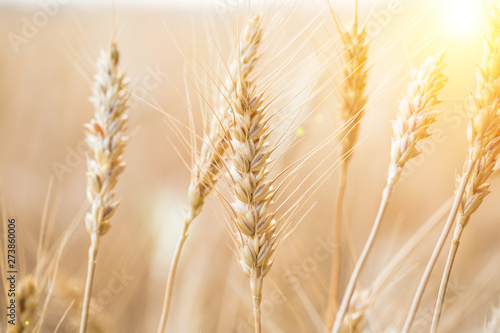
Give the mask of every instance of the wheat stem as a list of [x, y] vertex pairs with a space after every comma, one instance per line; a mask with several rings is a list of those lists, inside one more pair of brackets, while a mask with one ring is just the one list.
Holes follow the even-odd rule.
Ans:
[[261, 308], [260, 308], [262, 296], [262, 290], [263, 276], [255, 276], [251, 277], [250, 282], [250, 286], [252, 293], [253, 303], [253, 307], [254, 325], [255, 333], [261, 333]]
[[347, 173], [348, 169], [346, 160], [340, 165], [340, 171], [338, 191], [335, 209], [335, 216], [332, 228], [332, 263], [330, 277], [330, 291], [328, 297], [329, 297], [327, 309], [327, 327], [330, 328], [333, 326], [335, 315], [338, 309], [338, 294], [340, 279], [341, 253], [340, 246], [341, 248], [341, 228], [342, 210], [346, 186]]
[[85, 289], [84, 294], [82, 314], [80, 326], [80, 333], [85, 333], [87, 328], [92, 289], [94, 279], [96, 263], [96, 259], [98, 251], [98, 246], [100, 239], [99, 235], [96, 233], [92, 233], [91, 238], [92, 239], [91, 244], [89, 248], [89, 257], [87, 271], [87, 275]]
[[360, 273], [373, 246], [375, 239], [380, 228], [380, 226], [388, 205], [390, 196], [393, 188], [393, 184], [388, 183], [383, 191], [382, 198], [376, 218], [364, 247], [357, 262], [350, 279], [345, 292], [338, 312], [336, 316], [335, 323], [332, 332], [336, 333], [340, 332], [343, 320], [348, 308]]
[[164, 332], [167, 323], [167, 319], [170, 307], [174, 282], [181, 253], [185, 242], [188, 236], [188, 229], [193, 219], [188, 217], [185, 221], [182, 231], [179, 237], [171, 264], [167, 282], [162, 311], [159, 328], [157, 332], [160, 333]]
[[431, 329], [431, 333], [436, 333], [438, 328], [443, 306], [446, 293], [447, 287], [456, 255], [459, 247], [460, 241], [461, 236], [464, 229], [463, 225], [459, 224], [452, 242], [448, 256], [440, 287], [435, 309], [432, 322]]
[[431, 257], [427, 265], [418, 287], [412, 303], [402, 333], [408, 333], [414, 321], [419, 305], [428, 282], [433, 269], [435, 265], [455, 220], [458, 213], [459, 207], [469, 178], [474, 167], [475, 162], [471, 161], [467, 167], [455, 196], [453, 204], [442, 232], [438, 241], [434, 249]]

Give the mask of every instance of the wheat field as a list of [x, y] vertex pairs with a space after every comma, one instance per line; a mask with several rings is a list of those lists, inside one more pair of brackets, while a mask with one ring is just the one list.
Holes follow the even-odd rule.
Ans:
[[[83, 1], [46, 1], [21, 3], [0, 1], [0, 150], [1, 271], [0, 332], [372, 332], [500, 332], [500, 233], [499, 216], [500, 185], [494, 169], [499, 151], [500, 14], [496, 0], [477, 1], [426, 0], [258, 1], [202, 1], [191, 4], [169, 1], [141, 5], [123, 1], [87, 4]], [[453, 223], [424, 289], [410, 330], [408, 323], [417, 290], [447, 220]], [[446, 285], [441, 281], [453, 239], [461, 241]], [[15, 267], [9, 270], [9, 236], [15, 219]], [[376, 220], [381, 224], [364, 260], [362, 253]], [[89, 266], [89, 247], [97, 241], [98, 253]], [[93, 267], [92, 289], [88, 290], [88, 267]], [[436, 301], [446, 290], [440, 311], [435, 311]], [[11, 299], [16, 301], [16, 314], [9, 318]], [[357, 265], [361, 266], [358, 276], [351, 275]], [[15, 288], [7, 279], [15, 274]], [[344, 302], [345, 317], [337, 309]]]

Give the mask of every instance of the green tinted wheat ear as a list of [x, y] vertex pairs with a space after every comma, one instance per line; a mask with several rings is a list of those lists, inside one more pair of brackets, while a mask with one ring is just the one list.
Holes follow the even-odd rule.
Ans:
[[339, 333], [343, 319], [347, 311], [360, 273], [372, 247], [388, 205], [390, 196], [396, 183], [400, 176], [404, 166], [408, 161], [421, 153], [417, 146], [418, 141], [430, 136], [429, 127], [435, 120], [437, 113], [435, 108], [440, 102], [438, 94], [446, 82], [446, 76], [442, 73], [444, 52], [442, 52], [436, 56], [427, 58], [426, 62], [417, 70], [412, 72], [411, 79], [406, 93], [400, 101], [396, 120], [393, 123], [393, 135], [390, 161], [386, 186], [383, 191], [382, 198], [378, 213], [368, 238], [353, 271], [337, 314], [332, 332]]
[[86, 140], [91, 149], [91, 155], [88, 160], [87, 185], [87, 197], [91, 207], [85, 218], [85, 224], [91, 240], [89, 251], [88, 273], [85, 290], [80, 330], [81, 333], [86, 331], [91, 294], [96, 262], [100, 239], [110, 228], [110, 221], [118, 206], [119, 201], [115, 199], [114, 189], [120, 174], [124, 171], [123, 151], [128, 138], [123, 134], [126, 129], [129, 94], [123, 72], [118, 68], [119, 56], [116, 43], [112, 42], [109, 51], [102, 53], [97, 65], [97, 73], [94, 84], [92, 101], [95, 109], [94, 118], [85, 126], [86, 132]]
[[356, 13], [355, 19], [349, 27], [344, 27], [340, 30], [343, 54], [342, 61], [342, 82], [339, 87], [340, 105], [340, 128], [342, 128], [340, 147], [340, 155], [343, 161], [340, 167], [340, 174], [335, 215], [332, 231], [333, 249], [332, 262], [330, 278], [329, 297], [326, 315], [327, 326], [330, 330], [333, 325], [334, 315], [337, 308], [340, 275], [341, 245], [341, 223], [348, 166], [355, 145], [358, 137], [360, 123], [367, 103], [366, 88], [368, 72], [367, 63], [369, 44], [364, 28], [359, 27]]
[[478, 85], [476, 91], [471, 94], [471, 113], [468, 130], [469, 151], [463, 169], [463, 174], [458, 178], [457, 189], [461, 183], [466, 183], [465, 189], [458, 208], [458, 219], [452, 240], [446, 266], [443, 275], [437, 301], [432, 324], [431, 332], [436, 332], [438, 327], [448, 283], [454, 261], [460, 242], [462, 234], [469, 221], [471, 216], [479, 207], [489, 192], [490, 185], [488, 179], [494, 171], [500, 152], [500, 20], [500, 10], [494, 2], [489, 15], [489, 24], [485, 36], [483, 59], [478, 63], [477, 74]]
[[21, 279], [17, 286], [18, 290], [16, 297], [16, 317], [14, 326], [8, 325], [7, 333], [25, 333], [32, 332], [34, 325], [34, 321], [37, 313], [37, 309], [39, 301], [39, 290], [35, 281], [31, 275]]
[[230, 102], [235, 96], [236, 83], [239, 76], [245, 78], [251, 73], [258, 58], [257, 52], [261, 39], [261, 18], [257, 15], [247, 25], [242, 35], [234, 62], [230, 65], [229, 74], [221, 94], [219, 107], [215, 110], [209, 123], [206, 127], [203, 141], [200, 153], [195, 154], [191, 177], [191, 181], [188, 192], [189, 208], [176, 248], [169, 272], [160, 322], [157, 333], [161, 333], [165, 331], [171, 300], [176, 272], [183, 246], [188, 236], [188, 230], [192, 222], [200, 213], [207, 197], [216, 185], [228, 144], [229, 129], [233, 125]]
[[255, 332], [261, 332], [260, 308], [263, 279], [270, 270], [278, 242], [276, 229], [277, 225], [270, 207], [275, 192], [272, 186], [272, 181], [268, 176], [269, 157], [272, 151], [267, 139], [270, 133], [267, 122], [264, 118], [264, 111], [262, 107], [262, 96], [257, 94], [252, 83], [242, 78], [235, 103], [234, 111], [235, 123], [231, 131], [231, 146], [233, 150], [229, 163], [229, 169], [232, 187], [234, 194], [234, 200], [231, 205], [234, 213], [235, 239], [238, 247], [240, 258], [239, 263], [243, 272], [250, 280], [251, 291], [253, 299], [255, 324]]

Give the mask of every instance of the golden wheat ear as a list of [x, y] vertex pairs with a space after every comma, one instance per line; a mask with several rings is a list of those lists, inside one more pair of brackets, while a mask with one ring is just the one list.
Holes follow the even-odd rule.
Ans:
[[87, 184], [87, 197], [91, 207], [85, 218], [85, 225], [90, 237], [88, 271], [86, 283], [80, 330], [81, 333], [86, 332], [89, 307], [96, 262], [100, 239], [110, 228], [110, 221], [120, 202], [115, 199], [115, 188], [119, 175], [124, 171], [123, 151], [127, 141], [125, 133], [127, 126], [127, 115], [129, 99], [129, 92], [124, 74], [119, 67], [119, 53], [116, 44], [113, 40], [107, 52], [102, 52], [97, 64], [97, 72], [94, 83], [92, 101], [95, 109], [94, 118], [85, 126], [86, 132], [86, 140], [91, 150], [91, 155], [88, 159]]
[[357, 5], [355, 18], [349, 26], [338, 25], [342, 46], [342, 81], [338, 88], [340, 101], [339, 110], [340, 121], [339, 126], [341, 130], [339, 134], [340, 142], [340, 156], [342, 160], [340, 171], [335, 214], [332, 229], [333, 251], [330, 278], [328, 301], [325, 316], [326, 325], [330, 331], [334, 323], [335, 313], [338, 308], [338, 291], [340, 280], [341, 252], [341, 224], [348, 169], [354, 148], [358, 140], [360, 124], [365, 112], [367, 101], [366, 89], [368, 74], [368, 68], [367, 64], [369, 47], [369, 43], [364, 27], [359, 27], [357, 17]]
[[440, 102], [438, 94], [443, 87], [447, 79], [442, 72], [444, 51], [433, 57], [428, 57], [426, 61], [419, 69], [412, 72], [407, 91], [400, 101], [396, 120], [393, 123], [393, 135], [391, 153], [391, 160], [389, 164], [387, 182], [382, 194], [382, 199], [378, 212], [367, 241], [354, 268], [337, 314], [332, 332], [336, 333], [340, 331], [343, 319], [347, 311], [360, 273], [372, 248], [389, 202], [390, 196], [396, 183], [399, 178], [404, 167], [407, 162], [421, 153], [417, 146], [419, 141], [430, 136], [429, 126], [434, 123], [439, 112], [434, 109]]
[[192, 169], [190, 186], [188, 190], [189, 210], [179, 237], [173, 259], [170, 267], [159, 326], [157, 333], [165, 332], [171, 300], [174, 282], [178, 264], [183, 247], [188, 235], [189, 227], [193, 221], [201, 212], [206, 199], [213, 189], [218, 181], [220, 171], [223, 167], [223, 162], [229, 142], [229, 131], [233, 123], [230, 104], [236, 95], [236, 85], [239, 77], [247, 78], [251, 73], [258, 58], [258, 50], [261, 40], [261, 20], [260, 16], [255, 16], [247, 25], [241, 36], [235, 59], [229, 68], [229, 72], [219, 99], [220, 108], [215, 108], [208, 125], [206, 125], [203, 141], [200, 153], [194, 152], [194, 165]]

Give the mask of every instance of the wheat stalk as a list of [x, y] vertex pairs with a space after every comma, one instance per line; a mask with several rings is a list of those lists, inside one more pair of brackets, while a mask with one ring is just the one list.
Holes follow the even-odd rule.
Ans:
[[[489, 186], [488, 179], [494, 171], [500, 152], [500, 34], [500, 10], [494, 2], [491, 10], [488, 14], [489, 24], [485, 36], [483, 57], [477, 68], [478, 86], [476, 92], [471, 94], [471, 114], [468, 131], [469, 150], [464, 166], [464, 175], [467, 168], [472, 165], [472, 171], [466, 185], [462, 200], [460, 202], [458, 213], [459, 217], [454, 233], [436, 304], [431, 328], [431, 332], [436, 332], [438, 327], [448, 283], [454, 261], [460, 242], [462, 234], [469, 221], [471, 216], [479, 207], [489, 192]], [[458, 184], [465, 180], [466, 176], [462, 176], [458, 178]]]
[[115, 197], [114, 188], [118, 180], [118, 176], [123, 172], [125, 165], [123, 158], [123, 151], [128, 138], [123, 134], [126, 129], [129, 94], [123, 72], [119, 68], [119, 55], [115, 41], [113, 41], [108, 52], [102, 52], [97, 65], [98, 70], [93, 88], [93, 95], [92, 100], [95, 110], [94, 118], [85, 126], [86, 132], [86, 140], [92, 151], [93, 156], [88, 158], [87, 187], [87, 197], [91, 207], [85, 218], [85, 224], [91, 240], [89, 251], [88, 271], [85, 289], [80, 331], [82, 333], [86, 331], [91, 294], [96, 262], [100, 239], [110, 228], [110, 221], [119, 204]]
[[348, 168], [353, 149], [358, 139], [359, 125], [363, 116], [367, 101], [366, 92], [366, 87], [368, 70], [366, 64], [369, 44], [364, 27], [359, 29], [357, 13], [357, 0], [355, 18], [351, 25], [347, 27], [343, 26], [340, 30], [343, 51], [342, 64], [343, 81], [339, 87], [340, 91], [340, 126], [342, 130], [339, 137], [342, 138], [340, 145], [340, 155], [343, 159], [340, 168], [340, 173], [337, 196], [335, 216], [332, 228], [333, 250], [329, 289], [329, 296], [326, 314], [326, 321], [328, 329], [333, 328], [334, 316], [338, 306], [338, 292], [340, 277], [341, 253], [341, 223]]
[[24, 278], [20, 280], [18, 287], [19, 288], [16, 297], [16, 302], [17, 304], [15, 326], [8, 325], [7, 333], [26, 333], [32, 331], [33, 322], [36, 315], [36, 311], [39, 303], [39, 289], [35, 280], [30, 274]]
[[388, 204], [391, 193], [406, 163], [421, 153], [417, 146], [419, 141], [430, 136], [429, 126], [435, 122], [438, 112], [433, 108], [441, 102], [438, 96], [439, 91], [443, 88], [447, 78], [442, 72], [444, 51], [433, 57], [428, 57], [426, 61], [417, 71], [413, 71], [411, 81], [408, 86], [406, 95], [400, 100], [397, 118], [393, 123], [394, 135], [392, 141], [391, 155], [386, 186], [383, 191], [381, 204], [367, 241], [353, 271], [337, 314], [332, 332], [338, 333], [350, 302], [357, 280], [375, 240]]
[[212, 116], [210, 123], [206, 128], [200, 153], [195, 156], [195, 165], [192, 169], [191, 180], [188, 191], [189, 211], [185, 219], [183, 227], [176, 246], [168, 277], [161, 317], [157, 332], [161, 333], [165, 331], [171, 301], [174, 282], [178, 264], [183, 247], [188, 235], [189, 228], [194, 219], [200, 214], [206, 199], [216, 185], [226, 151], [228, 146], [229, 132], [232, 122], [230, 101], [235, 98], [236, 83], [239, 76], [246, 78], [251, 73], [258, 58], [257, 52], [261, 39], [261, 18], [256, 15], [247, 25], [242, 35], [236, 59], [229, 68], [229, 76], [225, 83], [225, 90], [221, 99], [221, 106]]

